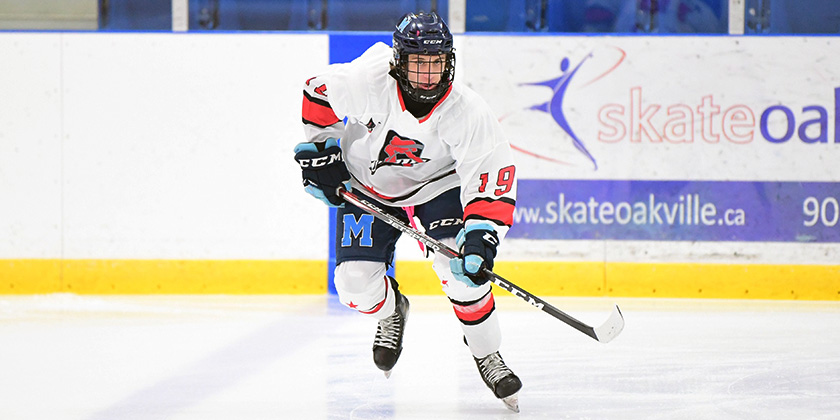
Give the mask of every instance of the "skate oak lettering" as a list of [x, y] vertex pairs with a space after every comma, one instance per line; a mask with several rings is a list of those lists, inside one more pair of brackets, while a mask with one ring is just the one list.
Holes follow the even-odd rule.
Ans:
[[704, 96], [696, 103], [661, 104], [643, 100], [642, 87], [634, 87], [630, 89], [628, 102], [606, 104], [598, 112], [599, 131], [597, 137], [600, 142], [615, 143], [627, 140], [631, 143], [653, 143], [690, 144], [699, 139], [708, 144], [717, 144], [723, 140], [736, 144], [745, 144], [753, 142], [757, 133], [769, 143], [778, 144], [785, 143], [795, 137], [805, 144], [829, 144], [830, 121], [835, 121], [833, 143], [840, 143], [840, 129], [837, 115], [840, 115], [840, 87], [834, 89], [834, 118], [830, 120], [828, 108], [819, 104], [801, 106], [801, 112], [785, 105], [772, 105], [762, 111], [744, 104], [719, 104], [712, 94]]

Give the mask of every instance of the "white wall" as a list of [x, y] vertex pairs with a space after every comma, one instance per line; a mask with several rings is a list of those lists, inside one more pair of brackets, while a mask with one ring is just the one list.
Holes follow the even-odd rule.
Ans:
[[61, 256], [62, 202], [62, 140], [61, 55], [60, 36], [45, 34], [0, 34], [0, 59], [3, 63], [0, 81], [0, 255], [4, 258], [28, 257], [33, 258], [48, 258]]
[[326, 257], [326, 242], [311, 238], [326, 238], [326, 211], [320, 203], [307, 199], [300, 185], [300, 175], [291, 158], [291, 150], [302, 138], [300, 119], [301, 85], [308, 75], [327, 62], [327, 36], [257, 34], [241, 35], [147, 34], [31, 34], [1, 33], [0, 42], [2, 66], [0, 113], [0, 258], [179, 258], [318, 259]]

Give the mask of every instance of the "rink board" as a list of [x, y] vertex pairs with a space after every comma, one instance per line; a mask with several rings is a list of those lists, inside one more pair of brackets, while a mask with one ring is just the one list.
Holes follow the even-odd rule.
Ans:
[[[840, 285], [840, 190], [840, 111], [840, 57], [830, 54], [837, 37], [709, 37], [517, 36], [470, 35], [457, 37], [458, 75], [489, 102], [514, 146], [521, 185], [516, 224], [500, 253], [497, 271], [536, 294], [567, 296], [652, 296], [838, 300]], [[329, 267], [327, 208], [301, 191], [299, 169], [291, 160], [291, 149], [303, 136], [300, 121], [300, 92], [303, 81], [337, 58], [332, 48], [356, 47], [388, 36], [342, 34], [0, 33], [0, 59], [4, 57], [0, 90], [12, 100], [0, 101], [0, 293], [325, 293]], [[407, 293], [440, 294], [439, 281], [411, 244], [398, 247], [397, 275]], [[647, 224], [633, 217], [636, 206], [646, 210]], [[654, 192], [642, 194], [630, 187], [636, 184]], [[786, 246], [783, 253], [773, 252], [778, 243]], [[503, 59], [486, 51], [505, 51]]]
[[[532, 293], [543, 296], [630, 297], [712, 298], [758, 299], [825, 300], [840, 300], [840, 266], [769, 265], [759, 264], [701, 264], [693, 263], [667, 264], [572, 262], [511, 262], [501, 261], [494, 268], [494, 272]], [[397, 264], [401, 287], [408, 293], [440, 293], [440, 287], [429, 264], [424, 262], [404, 262]]]
[[62, 292], [85, 294], [326, 294], [327, 288], [324, 278], [326, 269], [326, 261], [265, 261], [249, 260], [245, 261], [195, 260], [56, 260], [0, 260], [0, 294], [32, 294]]
[[[669, 263], [527, 262], [499, 261], [494, 271], [532, 293], [543, 296], [715, 298], [813, 300], [840, 300], [840, 265], [802, 265]], [[327, 265], [325, 261], [275, 261], [57, 260], [0, 260], [0, 294], [36, 294], [62, 292], [88, 294], [320, 294], [327, 291], [326, 277]], [[441, 287], [429, 261], [404, 261], [397, 263], [396, 270], [402, 290], [408, 294], [442, 294]]]

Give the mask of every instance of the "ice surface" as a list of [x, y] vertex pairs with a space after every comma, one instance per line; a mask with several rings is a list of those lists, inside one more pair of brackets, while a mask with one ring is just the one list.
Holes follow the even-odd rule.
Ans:
[[[502, 356], [525, 384], [520, 394], [520, 414], [508, 411], [483, 384], [465, 345], [450, 305], [444, 296], [410, 296], [412, 307], [401, 358], [389, 380], [374, 366], [370, 352], [376, 323], [340, 306], [335, 299], [324, 296], [83, 296], [64, 294], [36, 296], [0, 296], [0, 419], [108, 419], [522, 419], [837, 419], [840, 411], [840, 302], [819, 302], [616, 299], [626, 319], [626, 328], [616, 340], [603, 345], [519, 300], [498, 292], [497, 301], [503, 332]], [[591, 325], [599, 325], [610, 315], [613, 299], [546, 298], [551, 304]]]

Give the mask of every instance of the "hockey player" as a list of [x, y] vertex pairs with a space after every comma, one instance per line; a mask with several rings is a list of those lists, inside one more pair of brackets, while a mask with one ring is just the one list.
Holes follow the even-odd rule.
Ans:
[[404, 15], [393, 34], [393, 48], [378, 42], [351, 63], [331, 65], [324, 73], [305, 81], [302, 115], [306, 141], [295, 146], [295, 160], [301, 165], [305, 190], [337, 210], [335, 287], [343, 305], [379, 320], [373, 347], [374, 363], [388, 378], [400, 355], [410, 305], [394, 278], [386, 276], [400, 232], [352, 205], [346, 205], [336, 192], [338, 188], [352, 189], [355, 194], [378, 201], [383, 209], [411, 223], [416, 215], [428, 235], [460, 251], [464, 258], [450, 260], [437, 254], [432, 265], [463, 329], [464, 337], [484, 382], [511, 410], [518, 411], [519, 378], [507, 367], [499, 353], [501, 336], [490, 282], [480, 274], [483, 267], [492, 269], [498, 245], [512, 223], [516, 190], [515, 168], [510, 147], [488, 105], [472, 90], [455, 80], [455, 59], [452, 34], [435, 12]]

